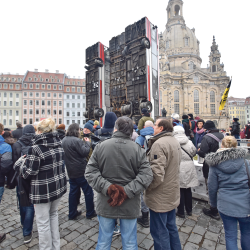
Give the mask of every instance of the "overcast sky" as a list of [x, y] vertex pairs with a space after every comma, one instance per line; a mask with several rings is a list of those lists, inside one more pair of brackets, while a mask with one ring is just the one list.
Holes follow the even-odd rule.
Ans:
[[[0, 0], [0, 7], [1, 11], [0, 18], [1, 27], [0, 34], [0, 72], [7, 72], [23, 74], [28, 70], [33, 70], [37, 68], [40, 72], [49, 69], [51, 73], [57, 70], [68, 75], [85, 77], [85, 49], [99, 41], [108, 47], [110, 38], [123, 32], [126, 26], [135, 22], [143, 17], [147, 16], [152, 23], [158, 26], [159, 32], [163, 32], [167, 21], [166, 8], [169, 0], [154, 0], [128, 0], [124, 1], [106, 0], [94, 0], [90, 1], [84, 0], [14, 0], [10, 1]], [[229, 96], [242, 97], [250, 96], [249, 69], [249, 13], [250, 1], [244, 0], [238, 2], [225, 0], [184, 0], [184, 16], [187, 27], [196, 29], [196, 35], [200, 42], [200, 48], [202, 61], [202, 67], [206, 67], [214, 34], [220, 51], [228, 76], [234, 76]]]

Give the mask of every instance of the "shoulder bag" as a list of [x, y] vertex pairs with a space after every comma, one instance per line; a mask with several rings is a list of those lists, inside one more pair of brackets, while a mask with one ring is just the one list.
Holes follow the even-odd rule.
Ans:
[[181, 146], [182, 149], [191, 159], [193, 162], [193, 157], [182, 147]]

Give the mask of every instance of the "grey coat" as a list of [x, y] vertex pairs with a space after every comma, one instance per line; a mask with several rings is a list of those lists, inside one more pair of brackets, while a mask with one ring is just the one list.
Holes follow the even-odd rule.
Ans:
[[[121, 132], [115, 132], [112, 137], [112, 138], [98, 144], [92, 154], [85, 171], [85, 177], [91, 187], [98, 192], [97, 198], [96, 209], [97, 214], [104, 217], [109, 218], [134, 219], [140, 216], [140, 193], [148, 187], [152, 181], [153, 177], [152, 171], [149, 163], [146, 158], [145, 150], [141, 148], [138, 144], [134, 143], [129, 136], [127, 136]], [[108, 202], [110, 197], [107, 194], [108, 187], [112, 184], [117, 184], [123, 186], [128, 198], [120, 207], [111, 207]]]
[[[180, 188], [186, 188], [195, 187], [199, 185], [197, 174], [193, 160], [191, 160], [190, 156], [194, 157], [196, 154], [196, 148], [190, 140], [188, 139], [183, 130], [183, 132], [174, 132], [174, 136], [178, 141], [179, 142], [181, 147], [185, 149], [185, 151], [181, 148], [182, 156], [180, 167]], [[187, 152], [188, 153], [190, 154], [188, 156]]]

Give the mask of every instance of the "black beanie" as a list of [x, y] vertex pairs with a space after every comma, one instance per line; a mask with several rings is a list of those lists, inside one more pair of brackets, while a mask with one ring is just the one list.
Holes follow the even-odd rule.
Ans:
[[216, 129], [214, 122], [210, 120], [207, 120], [209, 121], [205, 121], [207, 122], [205, 123], [203, 128], [207, 130], [212, 130]]
[[239, 119], [237, 118], [233, 118], [233, 119], [236, 123]]
[[197, 122], [197, 124], [200, 122], [204, 123], [203, 124], [204, 126], [205, 122], [203, 119], [199, 119]]
[[35, 132], [35, 127], [34, 129], [33, 125], [26, 125], [23, 129], [23, 134], [28, 134], [26, 133], [30, 134], [34, 134]]
[[188, 119], [188, 116], [187, 115], [183, 115], [182, 118], [183, 119]]
[[187, 115], [191, 117], [192, 120], [193, 118], [193, 114], [189, 114]]

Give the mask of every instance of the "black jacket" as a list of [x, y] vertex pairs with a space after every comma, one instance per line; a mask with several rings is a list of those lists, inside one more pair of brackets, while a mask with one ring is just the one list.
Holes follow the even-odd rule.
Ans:
[[62, 141], [64, 139], [65, 135], [65, 131], [60, 129], [58, 129], [56, 130], [59, 135], [59, 137]]
[[78, 178], [84, 176], [87, 163], [87, 157], [89, 153], [90, 149], [90, 143], [84, 141], [76, 137], [72, 136], [67, 136], [63, 139], [62, 144], [62, 146], [64, 150], [65, 154], [65, 162], [69, 178]]
[[16, 138], [18, 141], [21, 136], [22, 138], [23, 132], [23, 128], [21, 127], [22, 128], [18, 128], [14, 131], [12, 133], [13, 138]]
[[[205, 156], [209, 153], [216, 152], [219, 148], [219, 142], [212, 138], [207, 135], [205, 135], [202, 140], [201, 142], [200, 149], [197, 153], [200, 157], [205, 158]], [[205, 161], [203, 164], [203, 172], [204, 178], [208, 179], [209, 166], [208, 166]], [[215, 129], [217, 130], [213, 130], [209, 132], [218, 138], [218, 139], [222, 140], [224, 137], [225, 136], [221, 133], [219, 133], [219, 130]]]
[[188, 123], [184, 122], [183, 123], [183, 127], [185, 131], [185, 135], [188, 136], [190, 136], [190, 127]]
[[239, 135], [240, 133], [240, 123], [238, 122], [233, 122], [232, 131], [231, 130], [231, 135]]

